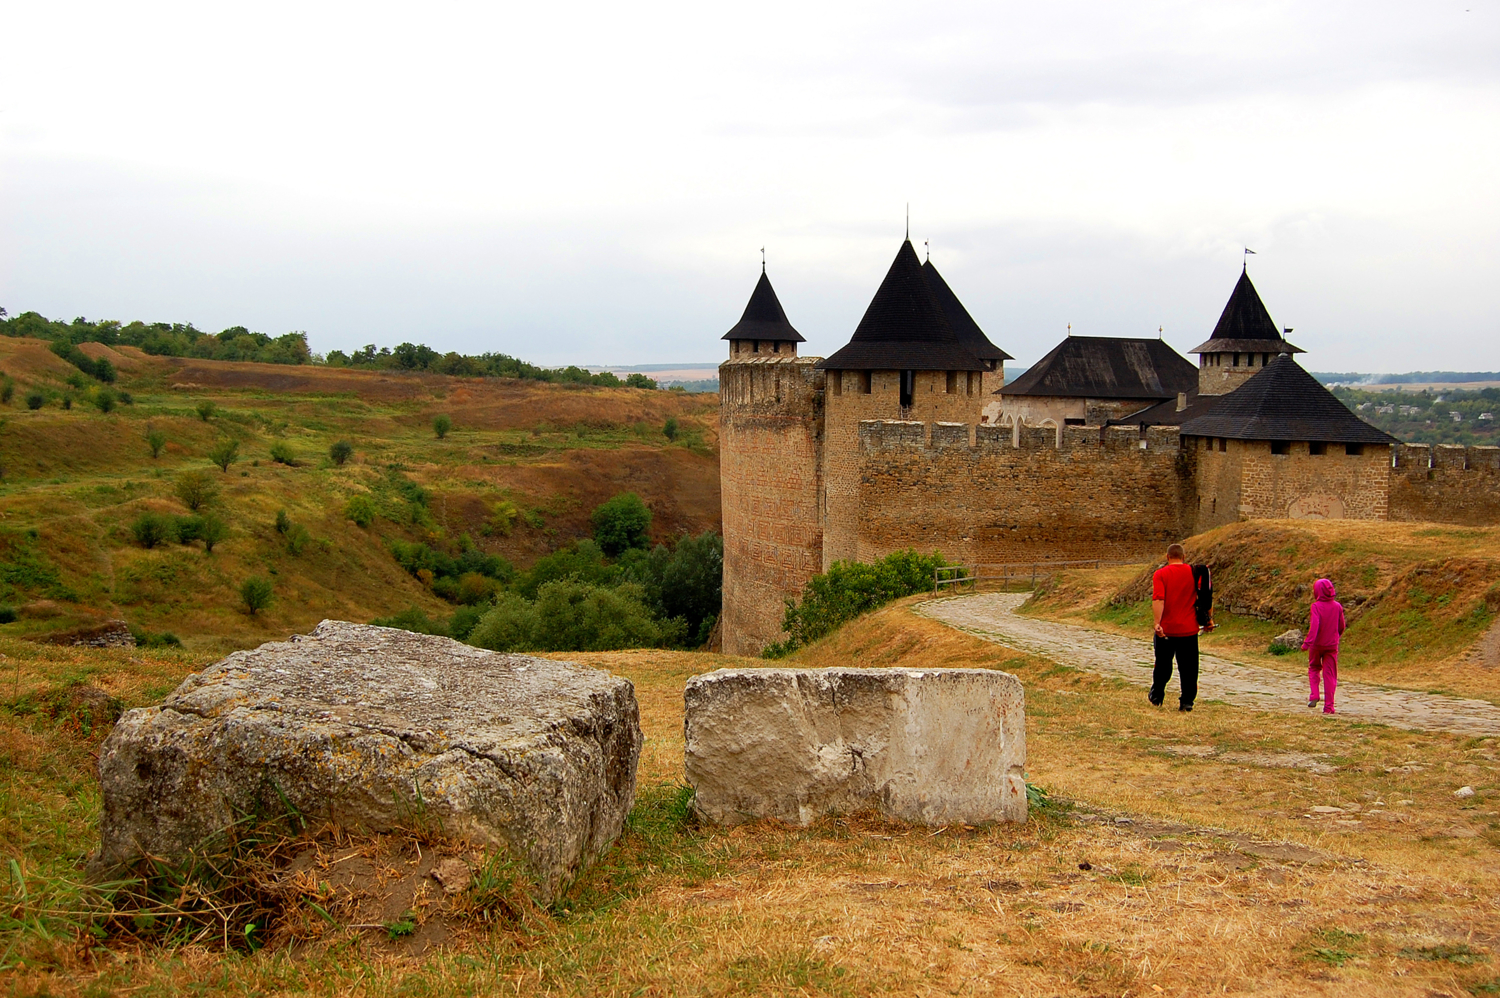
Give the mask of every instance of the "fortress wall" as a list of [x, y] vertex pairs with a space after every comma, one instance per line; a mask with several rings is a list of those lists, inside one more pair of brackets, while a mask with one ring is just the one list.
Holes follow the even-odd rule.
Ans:
[[1241, 485], [1243, 478], [1243, 459], [1251, 443], [1235, 440], [1223, 440], [1226, 450], [1219, 451], [1216, 439], [1190, 437], [1184, 439], [1184, 451], [1191, 459], [1195, 472], [1195, 494], [1193, 505], [1192, 534], [1240, 520]]
[[1158, 429], [1143, 439], [1136, 428], [1066, 427], [1061, 435], [1051, 428], [1022, 427], [1020, 447], [1012, 445], [1009, 427], [979, 426], [972, 444], [957, 445], [957, 430], [911, 422], [867, 421], [859, 425], [859, 483], [856, 548], [848, 557], [868, 561], [902, 548], [941, 552], [951, 560], [988, 562], [1084, 558], [1124, 558], [1150, 553], [1186, 535], [1191, 511], [1192, 471], [1180, 450], [1175, 428]]
[[1396, 520], [1451, 523], [1469, 525], [1500, 525], [1500, 447], [1488, 446], [1465, 447], [1452, 445], [1402, 445], [1395, 447], [1394, 466], [1391, 471], [1390, 518]]
[[822, 569], [822, 532], [819, 520], [822, 430], [822, 375], [813, 368], [817, 358], [760, 357], [752, 360], [728, 362], [720, 366], [720, 441], [722, 509], [724, 545], [724, 586], [721, 630], [725, 654], [756, 655], [769, 642], [782, 638], [781, 624], [785, 597], [798, 595], [809, 578]]
[[1312, 455], [1306, 442], [1291, 442], [1288, 455], [1272, 455], [1269, 442], [1249, 441], [1243, 445], [1241, 498], [1239, 512], [1242, 519], [1270, 518], [1345, 519], [1379, 520], [1388, 518], [1391, 462], [1390, 448], [1385, 445], [1366, 445], [1361, 455], [1346, 455], [1339, 446], [1330, 444], [1326, 455]]
[[945, 371], [917, 371], [913, 405], [904, 414], [899, 405], [899, 371], [871, 371], [871, 394], [861, 393], [859, 371], [828, 372], [828, 379], [842, 379], [837, 392], [831, 386], [825, 395], [824, 485], [825, 489], [823, 570], [837, 560], [857, 559], [859, 526], [858, 509], [860, 486], [860, 428], [863, 421], [911, 419], [918, 429], [907, 431], [921, 435], [920, 447], [927, 446], [927, 421], [940, 421], [963, 424], [964, 443], [971, 441], [969, 425], [977, 421], [985, 399], [981, 389], [969, 394], [964, 389], [954, 395], [946, 393]]

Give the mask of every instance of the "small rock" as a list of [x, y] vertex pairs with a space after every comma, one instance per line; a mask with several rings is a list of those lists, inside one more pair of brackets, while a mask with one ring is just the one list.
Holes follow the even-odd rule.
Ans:
[[829, 948], [836, 944], [837, 938], [832, 935], [825, 935], [817, 938], [814, 942], [814, 948], [821, 949]]
[[1454, 792], [1454, 797], [1465, 798], [1475, 796], [1475, 789], [1471, 786], [1464, 786]]
[[1129, 825], [1133, 824], [1132, 818], [1124, 817], [1116, 817], [1113, 822], [1118, 825]]
[[1309, 810], [1314, 813], [1323, 814], [1340, 814], [1344, 813], [1344, 809], [1339, 807], [1323, 805], [1311, 807]]
[[435, 865], [430, 874], [443, 889], [445, 893], [450, 895], [458, 893], [465, 889], [471, 881], [471, 875], [468, 866], [463, 860], [455, 857], [449, 857], [442, 860]]
[[1078, 868], [1083, 871], [1090, 871], [1092, 868], [1092, 864], [1086, 861], [1078, 864]]
[[1297, 629], [1292, 629], [1275, 636], [1270, 643], [1270, 650], [1275, 651], [1288, 652], [1300, 649], [1303, 639], [1303, 633]]

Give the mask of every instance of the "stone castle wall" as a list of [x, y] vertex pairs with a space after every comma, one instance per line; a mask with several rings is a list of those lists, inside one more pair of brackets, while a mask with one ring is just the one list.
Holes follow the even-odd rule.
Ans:
[[768, 642], [780, 639], [785, 598], [795, 598], [809, 579], [823, 569], [823, 535], [821, 522], [822, 412], [822, 374], [814, 369], [815, 359], [761, 354], [751, 359], [734, 359], [720, 366], [720, 448], [724, 554], [721, 630], [725, 654], [757, 655]]
[[859, 559], [861, 458], [860, 453], [860, 427], [863, 421], [885, 419], [941, 420], [969, 424], [977, 422], [986, 398], [978, 371], [971, 388], [965, 372], [959, 372], [957, 391], [948, 393], [945, 372], [917, 371], [912, 405], [903, 411], [899, 404], [899, 371], [869, 371], [870, 393], [863, 392], [862, 372], [832, 372], [828, 377], [840, 379], [837, 385], [830, 383], [825, 394], [825, 542], [822, 568], [826, 570], [834, 561]]
[[1479, 525], [1500, 525], [1500, 447], [1488, 446], [1465, 447], [1453, 445], [1398, 445], [1395, 450], [1390, 489], [1390, 518], [1394, 520]]
[[1367, 445], [1359, 455], [1346, 454], [1342, 445], [1328, 445], [1324, 454], [1313, 454], [1307, 442], [1291, 442], [1286, 454], [1272, 454], [1270, 442], [1187, 438], [1183, 450], [1193, 456], [1197, 467], [1195, 532], [1244, 519], [1388, 519], [1391, 478], [1391, 452], [1387, 445]]
[[971, 563], [1083, 558], [1118, 559], [1153, 553], [1190, 533], [1194, 505], [1193, 464], [1181, 451], [1175, 429], [1152, 429], [1144, 439], [1134, 427], [1075, 426], [1058, 429], [1021, 426], [1017, 446], [1011, 427], [936, 422], [871, 420], [860, 422], [856, 548], [849, 556], [866, 561], [903, 548], [941, 552], [947, 559]]

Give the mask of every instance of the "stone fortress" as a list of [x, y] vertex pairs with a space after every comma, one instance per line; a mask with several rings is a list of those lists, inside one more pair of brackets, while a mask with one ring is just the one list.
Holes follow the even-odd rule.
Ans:
[[1083, 558], [1128, 559], [1156, 556], [1167, 543], [1227, 523], [1249, 518], [1348, 518], [1500, 524], [1500, 448], [1406, 445], [1357, 417], [1297, 363], [1296, 354], [1243, 270], [1211, 336], [1196, 348], [1196, 367], [1159, 339], [1070, 336], [1009, 386], [1003, 378], [1007, 354], [989, 340], [930, 261], [921, 263], [908, 239], [902, 246], [847, 345], [825, 359], [798, 355], [803, 338], [790, 323], [763, 269], [742, 318], [726, 335], [730, 358], [720, 366], [722, 519], [724, 540], [723, 651], [751, 656], [780, 637], [784, 603], [836, 560], [874, 560], [908, 547], [966, 564]]

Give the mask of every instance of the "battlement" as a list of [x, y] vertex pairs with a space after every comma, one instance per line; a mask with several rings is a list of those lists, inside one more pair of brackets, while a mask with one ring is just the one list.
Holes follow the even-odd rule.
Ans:
[[1474, 471], [1494, 473], [1500, 472], [1500, 446], [1468, 446], [1440, 444], [1435, 446], [1424, 444], [1397, 444], [1393, 450], [1393, 467], [1409, 474], [1430, 471]]
[[982, 453], [991, 452], [1054, 450], [1064, 454], [1086, 454], [1092, 452], [1177, 453], [1181, 446], [1177, 427], [1149, 427], [1144, 436], [1137, 427], [1074, 425], [1059, 427], [1049, 421], [1035, 426], [1024, 421], [999, 425], [899, 420], [860, 420], [858, 428], [859, 449], [865, 455], [900, 452], [930, 452], [966, 450]]
[[815, 365], [820, 358], [762, 354], [747, 358], [734, 358], [719, 365], [721, 411], [728, 416], [737, 413], [771, 415], [789, 415], [815, 418], [821, 415], [825, 376]]

